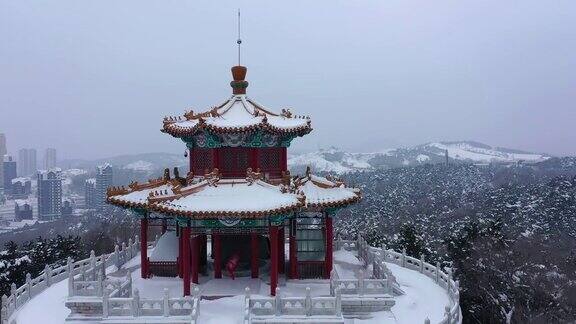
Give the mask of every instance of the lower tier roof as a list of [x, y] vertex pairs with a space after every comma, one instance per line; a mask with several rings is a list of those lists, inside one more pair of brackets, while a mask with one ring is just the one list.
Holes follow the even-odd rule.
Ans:
[[263, 180], [261, 174], [248, 169], [246, 178], [230, 179], [222, 179], [216, 168], [214, 171], [202, 177], [175, 178], [170, 179], [169, 173], [165, 172], [165, 178], [155, 179], [143, 184], [133, 183], [126, 188], [120, 187], [108, 188], [108, 203], [127, 208], [135, 208], [173, 216], [184, 216], [194, 218], [234, 217], [239, 218], [258, 218], [274, 215], [289, 213], [300, 210], [318, 210], [336, 207], [343, 207], [359, 200], [361, 195], [358, 189], [345, 187], [343, 183], [312, 175], [308, 170], [305, 176], [292, 178], [288, 175], [274, 183]]

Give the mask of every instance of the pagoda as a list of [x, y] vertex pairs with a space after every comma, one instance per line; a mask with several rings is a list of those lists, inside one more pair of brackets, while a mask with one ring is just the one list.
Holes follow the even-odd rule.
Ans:
[[[190, 295], [191, 282], [198, 284], [201, 275], [217, 280], [226, 276], [243, 275], [261, 279], [270, 284], [270, 294], [275, 296], [280, 274], [289, 279], [329, 278], [333, 264], [333, 218], [338, 210], [358, 201], [361, 197], [359, 189], [347, 187], [339, 180], [313, 175], [308, 168], [303, 176], [292, 176], [287, 167], [287, 149], [296, 137], [302, 137], [312, 131], [310, 118], [294, 115], [288, 108], [275, 113], [247, 96], [246, 66], [232, 66], [232, 96], [221, 104], [203, 112], [187, 111], [180, 117], [164, 117], [162, 131], [180, 139], [186, 144], [189, 161], [189, 171], [182, 175], [177, 168], [165, 170], [163, 177], [143, 183], [134, 182], [126, 187], [112, 187], [107, 190], [107, 203], [134, 211], [140, 221], [141, 255], [141, 277], [146, 278], [153, 276], [179, 276], [183, 281], [183, 295]], [[148, 230], [151, 226], [160, 226], [162, 234], [150, 258], [147, 249]], [[173, 245], [164, 244], [159, 248], [161, 241], [169, 242], [171, 236]]]

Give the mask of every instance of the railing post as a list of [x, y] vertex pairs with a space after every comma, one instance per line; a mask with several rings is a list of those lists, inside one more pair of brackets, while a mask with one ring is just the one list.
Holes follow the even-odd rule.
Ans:
[[[92, 268], [93, 272], [93, 276], [92, 280], [95, 280], [96, 278], [96, 258], [94, 250], [91, 250], [90, 255], [90, 267]], [[86, 280], [85, 278], [84, 280]]]
[[276, 316], [280, 316], [282, 313], [282, 303], [280, 293], [280, 288], [278, 287], [276, 288], [275, 301], [275, 314]]
[[109, 297], [109, 294], [107, 289], [104, 289], [103, 292], [102, 300], [103, 318], [107, 318], [109, 314], [109, 305], [108, 301]]
[[1, 309], [0, 316], [2, 320], [2, 323], [8, 323], [8, 308], [7, 301], [8, 297], [5, 295], [3, 295], [2, 298]]
[[16, 292], [17, 288], [15, 283], [12, 283], [10, 287], [11, 287], [11, 295], [13, 299], [13, 310], [15, 310], [18, 306], [18, 300], [16, 294]]
[[132, 312], [134, 317], [139, 317], [140, 309], [140, 303], [139, 292], [137, 288], [133, 290], [132, 305]]
[[334, 295], [335, 291], [334, 292], [335, 286], [335, 280], [336, 270], [334, 269], [333, 268], [330, 274], [330, 291], [331, 295]]
[[97, 292], [96, 290], [97, 296], [102, 296], [103, 292], [103, 278], [101, 273], [98, 273], [97, 278]]
[[341, 315], [342, 317], [341, 304], [341, 293], [339, 288], [337, 286], [335, 293], [335, 308], [336, 316], [340, 317]]
[[132, 281], [131, 274], [128, 270], [126, 277], [127, 281], [128, 281], [128, 285], [127, 290], [128, 288], [128, 293], [129, 295], [131, 291], [132, 293]]
[[121, 266], [120, 264], [119, 251], [119, 246], [116, 244], [115, 243], [114, 250], [114, 264], [115, 264], [117, 269], [119, 270]]
[[445, 305], [445, 309], [444, 318], [448, 320], [447, 321], [446, 323], [451, 324], [450, 307], [448, 304], [446, 307]]
[[404, 247], [402, 250], [401, 262], [401, 266], [403, 267], [406, 267], [406, 250]]
[[163, 316], [165, 317], [169, 317], [170, 315], [169, 295], [169, 290], [168, 288], [164, 288], [163, 303]]
[[[133, 246], [133, 242], [131, 238], [130, 237], [128, 244], [128, 251], [127, 249], [128, 255], [127, 260], [132, 259], [133, 256], [132, 253], [134, 247]], [[135, 236], [136, 240], [138, 240], [138, 236]]]
[[44, 269], [44, 276], [45, 276], [44, 280], [46, 287], [49, 287], [51, 284], [51, 277], [52, 273], [51, 269], [49, 265], [46, 265]]
[[311, 316], [312, 306], [311, 294], [310, 287], [306, 287], [306, 291], [305, 306], [306, 316]]
[[358, 294], [361, 296], [365, 295], [364, 294], [364, 272], [361, 270], [359, 270], [358, 275], [358, 285], [357, 290], [358, 288]]
[[424, 254], [421, 254], [420, 257], [420, 261], [419, 272], [422, 273], [424, 272], [424, 265], [425, 261]]
[[32, 295], [32, 290], [31, 275], [32, 274], [28, 273], [26, 275], [26, 288], [27, 292], [28, 300], [31, 300], [33, 296]]
[[440, 277], [440, 270], [441, 272], [440, 263], [438, 262], [436, 262], [435, 278], [435, 282], [438, 284]]

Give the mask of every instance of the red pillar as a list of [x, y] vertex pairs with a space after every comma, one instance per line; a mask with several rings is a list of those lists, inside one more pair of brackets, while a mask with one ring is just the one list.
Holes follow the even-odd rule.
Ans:
[[141, 278], [148, 278], [148, 263], [147, 250], [148, 224], [148, 220], [147, 215], [141, 218], [140, 238], [141, 262]]
[[333, 264], [333, 225], [332, 218], [325, 214], [326, 219], [325, 228], [326, 247], [325, 252], [326, 252], [325, 259], [325, 271], [324, 278], [330, 278], [330, 274], [332, 270]]
[[251, 235], [251, 278], [258, 278], [259, 274], [259, 266], [258, 262], [259, 256], [258, 235], [256, 232], [252, 232]]
[[270, 252], [271, 258], [270, 262], [271, 266], [270, 275], [270, 290], [271, 288], [270, 295], [275, 296], [278, 280], [278, 226], [269, 226], [270, 246]]
[[289, 249], [289, 258], [290, 272], [289, 274], [291, 279], [298, 279], [297, 266], [297, 250], [296, 235], [295, 237], [296, 231], [296, 219], [291, 219], [290, 222]]
[[222, 271], [221, 267], [222, 263], [221, 256], [221, 241], [220, 234], [218, 233], [214, 233], [212, 234], [213, 246], [213, 251], [212, 251], [214, 262], [214, 278], [218, 279], [222, 278]]
[[184, 262], [183, 243], [183, 234], [182, 227], [177, 226], [178, 240], [179, 245], [178, 262], [178, 274], [180, 278], [183, 278], [183, 266]]
[[201, 239], [199, 235], [197, 235], [191, 238], [191, 262], [192, 282], [198, 285], [199, 266], [200, 268], [199, 263], [200, 255], [199, 250]]
[[284, 228], [283, 226], [279, 228], [279, 245], [278, 247], [279, 251], [279, 255], [278, 260], [279, 258], [279, 273], [284, 274], [285, 272], [285, 233]]
[[184, 296], [190, 295], [190, 227], [184, 227], [182, 231], [183, 265], [183, 292]]
[[167, 229], [167, 221], [166, 219], [162, 219], [162, 221], [161, 234], [165, 234], [165, 233]]

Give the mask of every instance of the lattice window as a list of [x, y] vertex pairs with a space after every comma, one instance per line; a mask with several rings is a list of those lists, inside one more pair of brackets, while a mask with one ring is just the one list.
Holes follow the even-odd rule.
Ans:
[[242, 177], [246, 175], [246, 171], [249, 166], [249, 157], [250, 153], [249, 149], [245, 148], [220, 148], [218, 153], [219, 155], [219, 168], [221, 172], [224, 177]]
[[195, 174], [202, 175], [207, 170], [211, 171], [214, 167], [213, 162], [213, 158], [212, 149], [200, 148], [194, 148], [191, 153], [192, 163], [192, 167]]
[[259, 156], [259, 162], [258, 164], [261, 170], [265, 171], [274, 170], [280, 170], [281, 166], [281, 157], [282, 155], [280, 150], [276, 148], [266, 148], [260, 149]]

